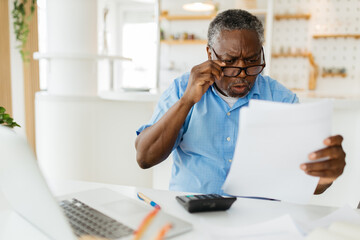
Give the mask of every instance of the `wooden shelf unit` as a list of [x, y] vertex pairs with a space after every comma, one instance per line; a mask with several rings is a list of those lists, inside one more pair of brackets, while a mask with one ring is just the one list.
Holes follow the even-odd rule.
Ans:
[[308, 53], [273, 53], [272, 56], [274, 58], [289, 57], [303, 57], [307, 58], [312, 54], [310, 53], [306, 52]]
[[311, 15], [312, 14], [278, 14], [274, 15], [275, 20], [281, 20], [298, 19], [306, 19], [306, 20], [310, 19]]
[[160, 15], [160, 20], [166, 20], [170, 21], [175, 20], [209, 20], [213, 19], [216, 15], [217, 14], [213, 14], [209, 15]]
[[[211, 20], [218, 14], [216, 13], [212, 13], [214, 14], [202, 15], [175, 15], [161, 14], [159, 18], [161, 19], [159, 20], [170, 20], [168, 21], [177, 20]], [[267, 9], [248, 9], [247, 11], [255, 15], [266, 15], [267, 11]]]
[[340, 77], [344, 78], [348, 75], [345, 73], [322, 73], [322, 77]]
[[[310, 74], [309, 78], [308, 87], [309, 90], [313, 90], [316, 88], [318, 73], [319, 75], [319, 68], [317, 64], [315, 63], [314, 58], [311, 52], [307, 52], [305, 53], [276, 53], [272, 54], [273, 59], [274, 58], [289, 57], [299, 57], [308, 58], [309, 62], [311, 66]], [[291, 90], [302, 90], [300, 89], [295, 89], [295, 88]]]
[[195, 39], [193, 40], [161, 40], [160, 42], [161, 44], [176, 45], [194, 44], [207, 44], [207, 40], [199, 39]]
[[314, 40], [315, 39], [326, 38], [353, 38], [358, 39], [360, 38], [360, 34], [317, 34], [313, 35]]

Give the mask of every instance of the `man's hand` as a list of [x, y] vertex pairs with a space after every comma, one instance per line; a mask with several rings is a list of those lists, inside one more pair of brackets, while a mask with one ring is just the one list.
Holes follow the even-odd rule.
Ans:
[[185, 100], [193, 105], [199, 101], [203, 95], [207, 90], [216, 80], [220, 80], [223, 75], [221, 68], [221, 66], [225, 66], [225, 63], [217, 60], [208, 60], [208, 61], [193, 67], [191, 70], [188, 85], [185, 91], [183, 98]]
[[346, 165], [345, 158], [346, 155], [342, 147], [343, 136], [338, 135], [332, 136], [324, 140], [324, 143], [327, 147], [309, 154], [309, 160], [327, 159], [319, 162], [301, 164], [300, 168], [304, 170], [306, 174], [313, 176], [320, 177], [318, 185], [315, 191], [315, 194], [320, 194], [324, 192], [332, 183], [336, 179], [343, 173], [345, 165]]

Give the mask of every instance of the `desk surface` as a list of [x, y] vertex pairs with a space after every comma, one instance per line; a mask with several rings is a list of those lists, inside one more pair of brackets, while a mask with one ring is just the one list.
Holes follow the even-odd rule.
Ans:
[[[71, 181], [52, 181], [49, 185], [55, 195], [60, 196], [74, 192], [104, 187], [117, 191], [132, 198], [137, 199], [136, 194], [139, 191], [143, 193], [161, 206], [163, 210], [182, 219], [192, 223], [194, 228], [192, 231], [174, 238], [172, 238], [177, 240], [198, 239], [201, 235], [201, 231], [204, 225], [215, 225], [225, 227], [243, 226], [270, 220], [288, 213], [297, 223], [312, 221], [322, 217], [336, 210], [336, 208], [308, 205], [302, 205], [280, 202], [261, 200], [239, 198], [228, 211], [220, 212], [210, 212], [191, 214], [186, 211], [175, 201], [175, 196], [180, 195], [184, 195], [184, 193], [125, 186], [85, 182]], [[47, 238], [9, 209], [9, 206], [0, 201], [0, 239], [34, 239], [39, 240]]]

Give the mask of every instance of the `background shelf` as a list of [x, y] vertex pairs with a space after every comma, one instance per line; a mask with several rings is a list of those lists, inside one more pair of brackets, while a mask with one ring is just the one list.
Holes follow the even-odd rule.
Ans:
[[160, 15], [160, 20], [170, 20], [168, 21], [175, 20], [209, 20], [213, 19], [216, 15], [217, 14], [213, 14], [209, 15]]
[[306, 19], [306, 20], [310, 19], [311, 15], [309, 14], [278, 14], [274, 16], [275, 20], [280, 20], [297, 19]]
[[276, 53], [272, 54], [273, 59], [274, 58], [287, 57], [304, 57], [306, 58], [310, 56], [312, 54], [310, 53], [294, 53], [296, 54], [288, 53], [281, 53], [283, 54], [277, 53]]
[[360, 34], [315, 34], [317, 35], [313, 35], [314, 40], [315, 39], [324, 38], [353, 38], [357, 39], [360, 38]]
[[344, 78], [348, 75], [345, 73], [322, 73], [322, 77], [342, 77]]
[[[175, 20], [212, 20], [216, 15], [217, 14], [203, 15], [166, 15], [162, 14], [164, 15], [160, 15], [160, 20], [166, 20], [170, 21]], [[255, 15], [266, 15], [267, 11], [267, 9], [250, 9], [249, 12]]]
[[207, 44], [207, 40], [200, 39], [197, 39], [193, 40], [161, 40], [161, 44], [175, 45], [192, 44]]

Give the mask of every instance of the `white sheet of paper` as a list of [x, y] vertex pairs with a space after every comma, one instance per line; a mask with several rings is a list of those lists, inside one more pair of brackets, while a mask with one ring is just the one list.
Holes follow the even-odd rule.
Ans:
[[352, 208], [347, 205], [343, 207], [324, 217], [314, 221], [305, 223], [299, 224], [302, 229], [302, 232], [311, 232], [307, 235], [306, 240], [347, 240], [360, 239], [360, 211]]
[[231, 168], [223, 187], [224, 191], [229, 194], [237, 196], [263, 197], [298, 203], [307, 203], [312, 195], [317, 185], [319, 178], [310, 176], [304, 173], [300, 168], [300, 163], [309, 162], [308, 157], [309, 153], [320, 149], [324, 147], [323, 140], [331, 135], [332, 101], [326, 100], [313, 103], [295, 104], [278, 103], [255, 100], [251, 100], [248, 108], [242, 108], [240, 112], [240, 121], [238, 138]]
[[346, 205], [328, 215], [324, 217], [311, 222], [298, 222], [299, 226], [302, 232], [307, 233], [317, 228], [324, 228], [328, 227], [334, 222], [347, 222], [356, 224], [360, 224], [360, 210], [354, 209], [347, 205]]
[[213, 226], [209, 227], [208, 225], [203, 225], [203, 239], [213, 239], [220, 240], [224, 239], [229, 240], [239, 240], [237, 239], [246, 240], [289, 240], [287, 239], [298, 240], [303, 239], [303, 236], [301, 235], [292, 219], [289, 215], [285, 215], [278, 218], [252, 225], [248, 226], [240, 227], [225, 227]]

